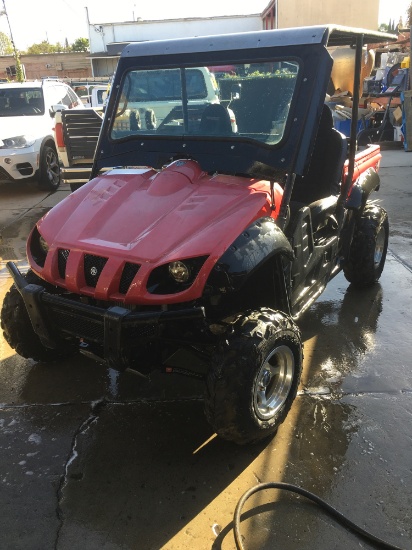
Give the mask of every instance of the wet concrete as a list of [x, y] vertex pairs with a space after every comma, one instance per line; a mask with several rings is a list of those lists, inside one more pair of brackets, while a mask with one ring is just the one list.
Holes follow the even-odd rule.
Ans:
[[[21, 359], [0, 339], [0, 491], [2, 506], [0, 517], [1, 548], [40, 550], [47, 549], [134, 550], [195, 548], [233, 550], [235, 546], [231, 530], [233, 511], [240, 496], [257, 482], [286, 481], [313, 491], [368, 530], [403, 548], [412, 549], [412, 380], [411, 357], [412, 283], [411, 232], [412, 154], [399, 150], [384, 151], [381, 172], [382, 188], [376, 197], [389, 212], [391, 224], [390, 250], [381, 282], [365, 292], [352, 291], [341, 274], [300, 321], [305, 343], [304, 371], [301, 388], [288, 417], [273, 440], [250, 447], [238, 447], [216, 438], [203, 417], [202, 383], [194, 380], [156, 375], [147, 381], [128, 371], [121, 376], [82, 356], [47, 365]], [[270, 490], [255, 495], [246, 505], [241, 528], [247, 549], [286, 548], [349, 549], [372, 547], [337, 525], [315, 506], [299, 497]], [[16, 259], [24, 266], [24, 241], [30, 226], [62, 196], [33, 193], [32, 197], [0, 187], [1, 260]], [[0, 286], [3, 293], [11, 283], [3, 268], [0, 273]]]

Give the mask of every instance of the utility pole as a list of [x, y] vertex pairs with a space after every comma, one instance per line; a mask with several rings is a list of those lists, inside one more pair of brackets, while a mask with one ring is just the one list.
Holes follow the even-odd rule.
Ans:
[[24, 78], [23, 69], [21, 65], [19, 55], [15, 45], [13, 37], [10, 23], [6, 7], [5, 0], [2, 0], [3, 4], [3, 9], [0, 13], [0, 15], [5, 15], [6, 17], [9, 29], [10, 37], [14, 54], [16, 69], [16, 76], [19, 82], [23, 82]]

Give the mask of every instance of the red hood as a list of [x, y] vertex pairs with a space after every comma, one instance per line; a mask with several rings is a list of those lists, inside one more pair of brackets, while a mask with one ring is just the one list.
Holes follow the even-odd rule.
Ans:
[[[280, 203], [282, 190], [276, 185], [275, 192], [276, 209], [273, 213], [270, 209], [268, 182], [222, 175], [211, 176], [203, 172], [195, 161], [176, 161], [160, 172], [148, 169], [128, 169], [114, 170], [91, 181], [57, 205], [38, 224], [38, 229], [50, 246], [49, 256], [55, 257], [57, 249], [68, 249], [80, 257], [82, 252], [110, 258], [113, 265], [123, 262], [133, 262], [143, 265], [139, 274], [149, 273], [154, 267], [175, 260], [203, 256], [209, 257], [202, 271], [205, 276], [228, 247], [251, 222], [262, 216], [277, 216]], [[42, 274], [48, 280], [53, 280], [56, 271], [55, 262], [48, 259]], [[73, 290], [77, 290], [74, 271], [72, 277], [66, 276], [65, 285]]]
[[120, 255], [124, 258], [153, 263], [176, 258], [206, 255], [215, 252], [218, 258], [231, 243], [254, 219], [269, 214], [266, 182], [227, 176], [210, 176], [203, 173], [195, 162], [189, 161], [179, 166], [177, 161], [159, 173], [149, 169], [115, 170], [94, 180], [51, 210], [38, 225], [40, 232], [49, 243], [61, 248], [65, 247], [104, 254]]

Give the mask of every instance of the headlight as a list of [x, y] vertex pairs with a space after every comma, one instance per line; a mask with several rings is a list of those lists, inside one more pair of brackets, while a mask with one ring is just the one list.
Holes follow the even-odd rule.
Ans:
[[36, 140], [31, 136], [25, 135], [17, 136], [0, 140], [0, 148], [5, 149], [13, 149], [26, 148], [32, 146]]
[[153, 269], [149, 276], [147, 283], [147, 289], [150, 294], [174, 294], [182, 292], [192, 285], [208, 256], [201, 256], [193, 258], [186, 258], [182, 261], [176, 260], [166, 264], [163, 264]]
[[40, 235], [39, 239], [39, 243], [41, 248], [43, 251], [46, 255], [49, 250], [49, 246], [44, 238]]
[[184, 263], [180, 261], [176, 261], [169, 264], [169, 272], [175, 281], [179, 283], [184, 283], [189, 280], [190, 273], [189, 269]]
[[48, 251], [49, 251], [49, 246], [45, 239], [40, 233], [37, 228], [37, 225], [33, 229], [30, 240], [30, 249], [33, 259], [39, 267], [44, 267]]

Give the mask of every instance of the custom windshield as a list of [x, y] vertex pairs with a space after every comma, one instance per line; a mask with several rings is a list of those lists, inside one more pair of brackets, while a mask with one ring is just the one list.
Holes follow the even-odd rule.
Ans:
[[282, 140], [297, 79], [299, 66], [296, 61], [284, 60], [254, 65], [230, 65], [181, 69], [134, 70], [127, 73], [123, 81], [111, 130], [111, 138], [115, 140], [135, 135], [184, 136], [246, 138], [272, 145]]
[[44, 104], [43, 93], [40, 88], [10, 88], [0, 87], [0, 117], [21, 116], [36, 116], [44, 114]]

